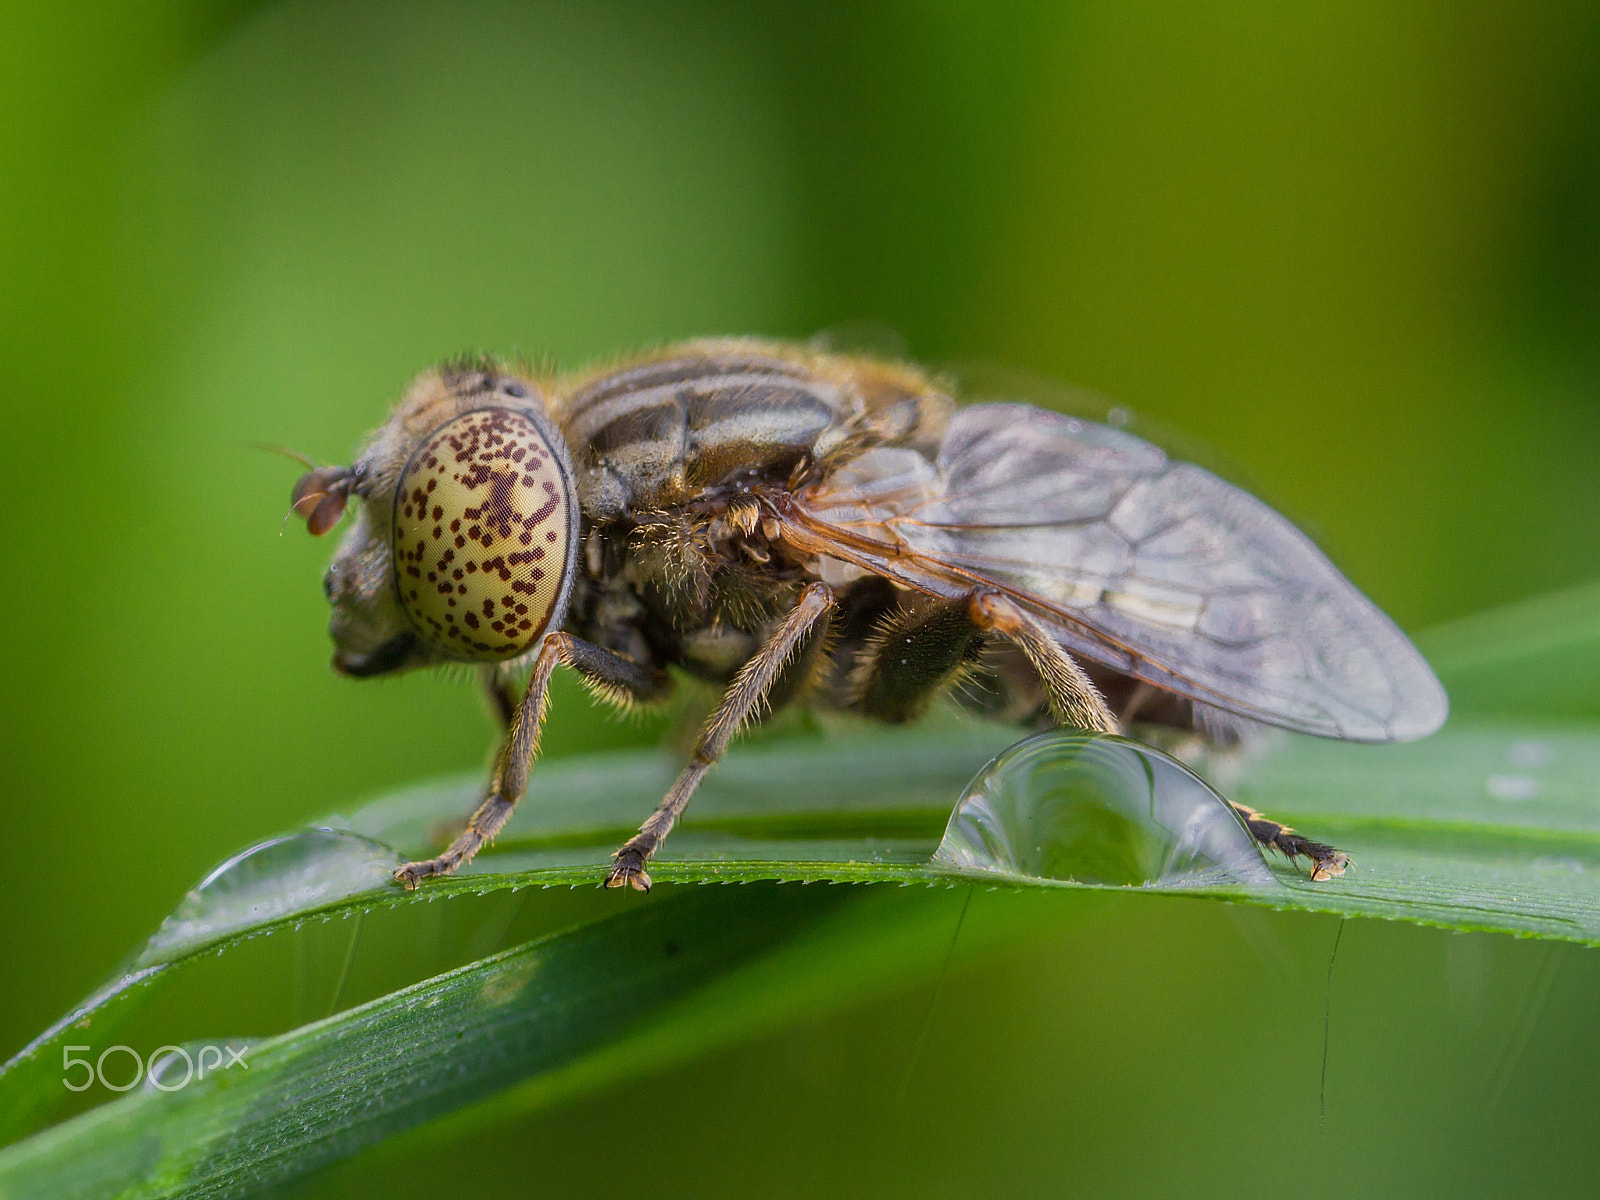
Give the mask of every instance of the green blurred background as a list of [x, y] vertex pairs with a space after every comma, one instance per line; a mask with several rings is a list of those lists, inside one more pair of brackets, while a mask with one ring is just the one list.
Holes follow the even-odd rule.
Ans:
[[[0, 419], [8, 464], [3, 817], [11, 845], [0, 929], [0, 1056], [11, 1053], [105, 976], [207, 867], [236, 848], [379, 789], [482, 761], [490, 733], [469, 687], [432, 676], [359, 686], [330, 675], [319, 577], [330, 546], [278, 528], [297, 467], [244, 447], [264, 439], [340, 462], [417, 369], [463, 348], [546, 353], [567, 365], [663, 339], [717, 332], [795, 336], [865, 318], [898, 329], [919, 359], [999, 362], [1098, 390], [1205, 443], [1315, 536], [1358, 584], [1412, 631], [1600, 574], [1600, 10], [1592, 4], [860, 4], [17, 3], [0, 4]], [[1347, 1059], [1334, 1058], [1327, 1131], [1315, 1119], [1324, 971], [1336, 923], [1177, 902], [1097, 913], [947, 982], [911, 1099], [861, 1078], [899, 1079], [929, 999], [924, 988], [510, 1128], [497, 1143], [470, 1146], [487, 1176], [601, 1191], [626, 1138], [663, 1135], [652, 1191], [1032, 1193], [1075, 1181], [1093, 1194], [1261, 1194], [1284, 1185], [1411, 1195], [1438, 1178], [1459, 1193], [1575, 1190], [1593, 1167], [1596, 968], [1590, 952], [1358, 922], [1345, 936]], [[651, 731], [606, 722], [563, 684], [546, 744], [557, 755], [635, 741]], [[341, 1169], [343, 1195], [367, 1179], [407, 1193], [406, 1149]]]

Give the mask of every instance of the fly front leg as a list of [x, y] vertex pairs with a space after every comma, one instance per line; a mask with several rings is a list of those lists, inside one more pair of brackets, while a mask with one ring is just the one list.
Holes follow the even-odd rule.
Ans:
[[[564, 664], [578, 671], [592, 692], [612, 703], [626, 705], [635, 701], [648, 702], [664, 696], [671, 684], [664, 672], [640, 665], [563, 632], [555, 632], [546, 638], [537, 656], [527, 690], [512, 712], [487, 797], [470, 816], [465, 830], [436, 858], [406, 864], [394, 871], [394, 879], [410, 890], [424, 878], [450, 874], [472, 859], [502, 829], [525, 790], [529, 771], [537, 753], [548, 702], [548, 685], [556, 666]], [[491, 699], [507, 696], [504, 682], [490, 679]]]
[[764, 701], [770, 688], [798, 649], [835, 605], [834, 593], [823, 583], [811, 583], [803, 591], [796, 607], [737, 674], [719, 706], [702, 731], [689, 765], [685, 768], [655, 812], [641, 825], [639, 832], [613, 855], [614, 863], [605, 881], [605, 887], [629, 886], [640, 891], [648, 891], [652, 882], [644, 867], [686, 807], [704, 775], [723, 754], [729, 741]]
[[511, 728], [520, 702], [513, 681], [497, 667], [484, 667], [481, 674], [481, 681], [490, 711], [503, 732]]

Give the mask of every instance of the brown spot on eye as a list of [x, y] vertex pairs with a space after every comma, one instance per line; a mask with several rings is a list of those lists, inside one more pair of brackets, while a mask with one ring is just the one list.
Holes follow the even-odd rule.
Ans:
[[432, 511], [432, 516], [435, 521], [440, 521], [444, 514], [443, 506], [435, 505]]
[[554, 543], [557, 539], [557, 534], [552, 530], [546, 532], [546, 538], [547, 542]]
[[470, 628], [477, 629], [480, 624], [479, 618], [473, 612], [468, 612], [464, 614], [464, 621]]

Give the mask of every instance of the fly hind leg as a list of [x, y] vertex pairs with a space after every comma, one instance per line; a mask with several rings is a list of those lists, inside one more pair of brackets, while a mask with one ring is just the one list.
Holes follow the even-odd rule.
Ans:
[[970, 619], [965, 600], [949, 601], [910, 596], [882, 617], [863, 641], [849, 678], [848, 705], [854, 710], [890, 724], [902, 724], [921, 716], [938, 695], [957, 685], [978, 663], [984, 644], [983, 631]]
[[[1054, 716], [1065, 724], [1106, 733], [1120, 733], [1120, 725], [1091, 681], [1070, 655], [1050, 635], [1047, 630], [1009, 598], [999, 593], [979, 590], [973, 594], [970, 603], [973, 622], [1007, 637], [1018, 646], [1042, 680]], [[1229, 802], [1244, 820], [1251, 835], [1261, 846], [1276, 850], [1292, 860], [1303, 857], [1311, 862], [1311, 879], [1321, 882], [1343, 873], [1350, 862], [1347, 855], [1327, 845], [1313, 841], [1247, 807]]]
[[1099, 691], [1080, 666], [1038, 621], [1007, 596], [991, 590], [978, 590], [971, 595], [968, 606], [971, 621], [981, 629], [992, 631], [1008, 639], [1018, 647], [1040, 679], [1052, 714], [1062, 724], [1100, 733], [1121, 733], [1121, 727]]
[[1276, 850], [1292, 861], [1304, 857], [1311, 863], [1311, 880], [1321, 882], [1344, 873], [1350, 861], [1346, 854], [1330, 846], [1307, 839], [1289, 827], [1273, 820], [1244, 805], [1229, 800], [1230, 805], [1243, 820], [1252, 836], [1261, 846]]
[[654, 813], [641, 826], [639, 832], [613, 855], [614, 863], [604, 883], [608, 887], [628, 886], [646, 892], [652, 884], [645, 865], [681, 815], [706, 772], [719, 760], [733, 736], [760, 708], [793, 655], [821, 631], [817, 628], [834, 606], [834, 594], [825, 584], [811, 583], [802, 591], [799, 602], [753, 657], [738, 672], [720, 704], [703, 729], [690, 761]]
[[990, 636], [1001, 636], [1016, 645], [1043, 686], [1048, 705], [1059, 723], [1098, 732], [1117, 733], [1121, 729], [1099, 692], [1080, 667], [1036, 620], [1003, 594], [980, 589], [962, 598], [942, 600], [912, 597], [886, 615], [865, 642], [851, 676], [850, 704], [859, 712], [892, 723], [902, 723], [920, 715], [937, 695], [953, 686], [975, 667]]

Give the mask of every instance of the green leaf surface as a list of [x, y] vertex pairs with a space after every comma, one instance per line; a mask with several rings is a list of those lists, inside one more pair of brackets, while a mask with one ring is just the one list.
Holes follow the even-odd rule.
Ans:
[[[1588, 724], [1461, 714], [1436, 737], [1409, 746], [1367, 747], [1288, 737], [1239, 771], [1231, 795], [1347, 850], [1356, 863], [1344, 877], [1314, 885], [1292, 864], [1261, 864], [1221, 800], [1165, 756], [1122, 740], [1049, 735], [1008, 753], [969, 789], [974, 773], [1017, 738], [1010, 728], [971, 723], [910, 732], [833, 730], [830, 735], [742, 748], [713, 774], [652, 870], [660, 889], [645, 905], [617, 897], [619, 911], [253, 1046], [249, 1074], [217, 1075], [175, 1093], [133, 1093], [0, 1151], [0, 1195], [194, 1195], [252, 1191], [516, 1086], [517, 1103], [541, 1104], [833, 1006], [937, 967], [964, 883], [1034, 891], [1053, 919], [1093, 907], [1097, 895], [1180, 891], [1253, 904], [1600, 943], [1600, 729]], [[463, 873], [408, 894], [389, 882], [394, 864], [435, 847], [474, 804], [481, 780], [462, 777], [408, 789], [237, 854], [193, 890], [119, 976], [46, 1032], [0, 1071], [0, 1134], [16, 1138], [60, 1092], [62, 1047], [107, 1038], [165, 979], [246, 940], [306, 922], [466, 894], [599, 881], [610, 852], [668, 787], [674, 764], [657, 753], [621, 753], [541, 764], [532, 794], [494, 847]], [[1210, 824], [1211, 848], [1183, 870], [1160, 837], [1185, 823]], [[1043, 909], [1023, 905], [1013, 925], [963, 937], [964, 953], [1022, 933]], [[775, 881], [820, 881], [947, 885], [929, 890], [769, 886]], [[1469, 669], [1476, 638], [1446, 632], [1437, 640]], [[1062, 801], [1075, 787], [1114, 798], [1122, 785], [1122, 803]], [[683, 891], [672, 884], [717, 882], [760, 886]], [[1529, 652], [1541, 656], [1561, 634], [1547, 631]], [[1477, 653], [1504, 672], [1517, 658]], [[1588, 607], [1572, 603], [1569, 615], [1581, 626]]]
[[[525, 1081], [500, 1102], [531, 1109], [856, 999], [944, 961], [961, 914], [961, 894], [943, 890], [761, 885], [680, 891], [658, 902], [489, 958], [251, 1048], [248, 1071], [220, 1072], [176, 1092], [134, 1094], [8, 1148], [0, 1165], [0, 1195], [9, 1198], [73, 1195], [178, 1196], [246, 1193], [288, 1179]], [[962, 958], [1025, 935], [1061, 914], [1025, 904], [962, 934]]]
[[1515, 718], [1600, 719], [1600, 583], [1589, 583], [1541, 595], [1461, 619], [1420, 635], [1417, 641], [1447, 686], [1454, 712]]

